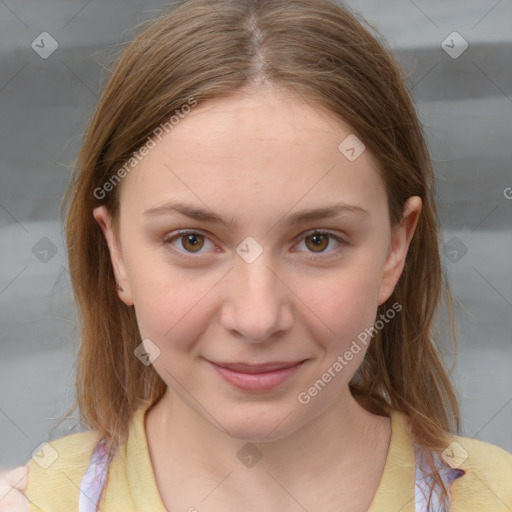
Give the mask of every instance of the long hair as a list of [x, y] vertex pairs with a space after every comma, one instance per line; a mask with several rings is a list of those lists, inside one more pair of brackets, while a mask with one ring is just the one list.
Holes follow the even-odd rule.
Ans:
[[74, 167], [74, 176], [65, 199], [67, 206], [66, 231], [70, 275], [80, 319], [81, 341], [77, 362], [76, 399], [82, 423], [103, 433], [112, 448], [124, 445], [130, 420], [139, 406], [158, 402], [167, 387], [152, 366], [142, 366], [133, 351], [141, 342], [134, 311], [119, 300], [106, 241], [92, 214], [93, 207], [106, 204], [117, 228], [119, 206], [118, 187], [105, 194], [96, 192], [120, 175], [119, 171], [154, 131], [194, 98], [200, 104], [209, 100], [229, 96], [246, 87], [267, 83], [295, 92], [300, 99], [320, 105], [345, 122], [378, 160], [388, 199], [390, 224], [394, 226], [401, 220], [403, 204], [412, 195], [420, 196], [423, 206], [402, 274], [391, 297], [378, 310], [384, 311], [397, 301], [404, 310], [373, 337], [365, 358], [350, 387], [355, 398], [367, 409], [382, 415], [389, 408], [406, 414], [416, 443], [428, 450], [442, 450], [447, 446], [449, 433], [458, 433], [460, 421], [456, 395], [442, 362], [432, 329], [437, 309], [444, 296], [451, 326], [450, 337], [456, 345], [452, 300], [439, 253], [439, 221], [435, 203], [434, 174], [422, 128], [405, 85], [406, 76], [377, 30], [353, 12], [332, 0], [182, 0], [145, 25], [117, 58], [90, 123]]

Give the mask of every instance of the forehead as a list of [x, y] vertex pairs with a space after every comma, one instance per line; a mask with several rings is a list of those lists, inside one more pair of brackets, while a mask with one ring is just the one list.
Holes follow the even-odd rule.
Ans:
[[377, 170], [377, 162], [367, 149], [353, 161], [349, 160], [340, 149], [340, 143], [354, 135], [350, 126], [323, 108], [297, 96], [277, 91], [264, 90], [250, 93], [245, 92], [225, 98], [212, 100], [193, 108], [176, 123], [171, 132], [155, 145], [123, 181], [121, 199], [128, 197], [132, 210], [150, 208], [173, 197], [185, 198], [225, 208], [231, 204], [242, 208], [248, 206], [247, 201], [291, 206], [304, 197], [303, 206], [312, 201], [317, 205], [322, 199], [375, 202], [385, 191]]
[[214, 151], [218, 147], [221, 151], [225, 148], [217, 144], [232, 142], [230, 150], [231, 154], [246, 154], [253, 147], [255, 153], [269, 144], [276, 149], [276, 154], [285, 153], [290, 146], [299, 145], [308, 148], [321, 148], [322, 152], [331, 149], [337, 150], [337, 140], [342, 134], [349, 135], [352, 131], [350, 126], [323, 107], [295, 94], [288, 93], [284, 90], [267, 88], [257, 91], [241, 92], [226, 98], [211, 100], [193, 109], [175, 127], [166, 139], [172, 139], [177, 143], [188, 143], [193, 140], [196, 146]]

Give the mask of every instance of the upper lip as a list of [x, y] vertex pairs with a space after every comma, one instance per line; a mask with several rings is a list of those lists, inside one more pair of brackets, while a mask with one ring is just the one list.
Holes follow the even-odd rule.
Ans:
[[225, 362], [217, 362], [209, 361], [214, 364], [237, 372], [244, 373], [249, 373], [253, 374], [274, 371], [280, 369], [284, 369], [292, 367], [298, 364], [303, 362], [305, 360], [299, 360], [297, 361], [287, 362], [285, 361], [271, 362], [260, 364], [250, 364], [237, 362], [233, 363]]

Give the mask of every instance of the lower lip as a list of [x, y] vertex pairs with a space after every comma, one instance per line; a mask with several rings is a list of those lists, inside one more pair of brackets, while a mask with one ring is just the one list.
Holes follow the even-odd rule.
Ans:
[[217, 372], [228, 382], [234, 386], [245, 391], [260, 392], [273, 390], [289, 379], [301, 367], [303, 362], [301, 362], [292, 367], [254, 374], [245, 373], [239, 372], [210, 363]]

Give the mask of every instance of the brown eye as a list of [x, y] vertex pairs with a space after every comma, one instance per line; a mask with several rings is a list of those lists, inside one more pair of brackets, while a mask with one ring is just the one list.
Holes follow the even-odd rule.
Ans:
[[185, 257], [188, 255], [195, 255], [199, 256], [205, 252], [203, 249], [209, 242], [214, 249], [214, 244], [209, 240], [207, 236], [195, 231], [186, 231], [184, 230], [165, 236], [162, 241], [164, 246], [169, 246], [169, 248], [180, 255]]
[[[305, 238], [306, 244], [308, 248], [314, 252], [322, 252], [328, 247], [329, 243], [329, 235], [319, 233], [315, 233]], [[312, 243], [308, 243], [309, 240]]]
[[204, 243], [204, 239], [203, 235], [197, 234], [188, 234], [186, 235], [182, 235], [178, 238], [181, 238], [181, 244], [184, 249], [189, 252], [194, 252], [198, 251], [203, 247]]
[[301, 241], [293, 251], [305, 252], [312, 259], [325, 260], [328, 258], [337, 257], [345, 249], [350, 245], [345, 239], [333, 233], [325, 231], [314, 230], [302, 236]]

